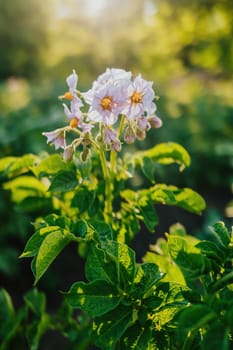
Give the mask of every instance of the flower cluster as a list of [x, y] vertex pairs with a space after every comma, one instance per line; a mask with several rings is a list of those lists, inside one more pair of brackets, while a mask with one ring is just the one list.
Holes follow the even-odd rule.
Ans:
[[[101, 74], [93, 84], [90, 90], [82, 93], [77, 90], [78, 76], [74, 70], [72, 74], [68, 76], [66, 80], [69, 90], [60, 98], [69, 101], [69, 106], [63, 102], [65, 116], [70, 120], [69, 126], [52, 131], [43, 133], [47, 138], [47, 142], [54, 144], [55, 149], [62, 148], [64, 151], [64, 159], [67, 160], [72, 158], [77, 147], [82, 144], [84, 148], [83, 154], [87, 154], [86, 149], [87, 145], [95, 145], [119, 152], [123, 141], [129, 144], [136, 140], [142, 140], [146, 137], [146, 133], [151, 127], [158, 128], [162, 126], [162, 122], [156, 115], [156, 105], [154, 101], [156, 97], [152, 85], [154, 83], [144, 80], [139, 74], [133, 81], [131, 72], [127, 72], [123, 69], [107, 68], [106, 72]], [[78, 136], [68, 145], [66, 142], [66, 133], [70, 131], [75, 131]], [[94, 140], [93, 129], [98, 126], [98, 134]], [[88, 107], [88, 113], [82, 112], [82, 107]]]

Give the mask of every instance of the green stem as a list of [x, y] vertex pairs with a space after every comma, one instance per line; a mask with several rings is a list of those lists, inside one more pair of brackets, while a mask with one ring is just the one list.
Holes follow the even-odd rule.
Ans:
[[[102, 147], [97, 144], [93, 139], [92, 143], [98, 151], [99, 152], [102, 169], [105, 182], [105, 196], [104, 217], [106, 222], [110, 224], [112, 219], [113, 209], [112, 204], [113, 200], [114, 186], [114, 180], [116, 169], [116, 164], [117, 152], [113, 150], [110, 153], [110, 167], [108, 167], [106, 157], [106, 155]], [[118, 137], [120, 138], [123, 131], [125, 121], [125, 117], [126, 116], [122, 115], [118, 131]]]
[[105, 201], [104, 212], [104, 216], [106, 223], [110, 223], [111, 222], [112, 206], [112, 188], [110, 172], [108, 167], [107, 164], [105, 153], [103, 149], [104, 148], [99, 147], [99, 153], [102, 167], [104, 179], [105, 181]]
[[[113, 150], [111, 150], [110, 157], [110, 176], [113, 181], [115, 171], [116, 159], [117, 152]], [[123, 132], [125, 120], [125, 116], [123, 115], [122, 114], [119, 127], [118, 132], [118, 137], [120, 140], [121, 136], [122, 132]]]
[[183, 345], [182, 350], [189, 350], [193, 340], [194, 334], [190, 331], [187, 336]]
[[116, 151], [112, 150], [111, 149], [110, 156], [110, 176], [112, 179], [115, 172], [116, 158]]
[[222, 288], [226, 285], [230, 283], [232, 283], [233, 279], [233, 271], [230, 272], [224, 276], [215, 283], [212, 288], [213, 291], [216, 291]]
[[101, 147], [98, 147], [99, 155], [100, 155], [100, 159], [102, 167], [104, 179], [106, 181], [109, 177], [109, 170], [107, 166], [107, 163], [104, 151], [103, 150]]
[[106, 199], [105, 204], [105, 210], [104, 215], [105, 213], [105, 219], [108, 224], [111, 222], [112, 214], [112, 206], [113, 196], [112, 194], [113, 190], [111, 180], [109, 177], [106, 181], [105, 192]]
[[125, 115], [122, 115], [121, 118], [120, 124], [118, 132], [118, 134], [119, 140], [121, 137], [121, 135], [123, 131], [125, 122], [125, 117], [126, 119]]
[[209, 322], [217, 318], [219, 316], [214, 312], [209, 312], [205, 317], [201, 318], [199, 322], [196, 323], [195, 327], [191, 328], [188, 333], [182, 348], [182, 350], [190, 350], [194, 338], [196, 334], [200, 329], [205, 327]]

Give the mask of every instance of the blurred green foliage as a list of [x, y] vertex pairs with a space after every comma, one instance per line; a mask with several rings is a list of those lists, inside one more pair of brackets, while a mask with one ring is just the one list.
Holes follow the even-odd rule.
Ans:
[[34, 76], [42, 66], [43, 62], [42, 58], [42, 54], [46, 47], [48, 42], [48, 28], [47, 24], [48, 20], [48, 10], [41, 1], [35, 0], [26, 1], [24, 0], [12, 0], [6, 1], [0, 0], [0, 50], [1, 54], [0, 61], [0, 80], [12, 76], [18, 76], [22, 75], [29, 78]]

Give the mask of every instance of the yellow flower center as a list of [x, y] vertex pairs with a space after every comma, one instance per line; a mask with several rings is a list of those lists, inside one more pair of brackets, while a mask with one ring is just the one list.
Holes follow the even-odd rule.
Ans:
[[73, 118], [72, 120], [71, 118], [70, 124], [69, 124], [71, 128], [73, 128], [77, 127], [79, 120], [78, 122], [78, 118]]
[[139, 92], [135, 91], [132, 95], [131, 97], [131, 101], [133, 104], [136, 103], [142, 103], [142, 94]]
[[106, 96], [101, 100], [100, 104], [103, 110], [106, 110], [111, 111], [112, 107], [112, 98], [110, 96]]
[[71, 101], [71, 99], [72, 101], [74, 97], [73, 96], [70, 92], [66, 92], [63, 97], [66, 99]]

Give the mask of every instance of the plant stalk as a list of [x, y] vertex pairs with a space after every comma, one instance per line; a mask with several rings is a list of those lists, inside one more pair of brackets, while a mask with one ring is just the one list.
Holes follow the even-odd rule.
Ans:
[[105, 196], [104, 215], [105, 220], [108, 225], [111, 221], [112, 207], [112, 196], [113, 186], [111, 182], [111, 178], [110, 171], [108, 167], [105, 153], [103, 149], [101, 148], [99, 148], [99, 153], [102, 167], [103, 175], [105, 182]]

